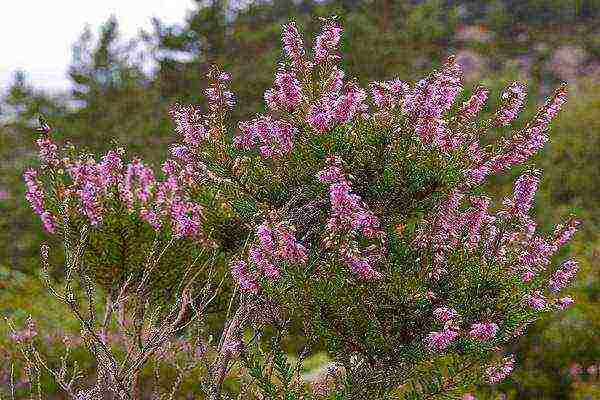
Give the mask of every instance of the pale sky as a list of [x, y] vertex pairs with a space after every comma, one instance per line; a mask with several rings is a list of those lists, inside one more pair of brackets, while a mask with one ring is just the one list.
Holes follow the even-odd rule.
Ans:
[[141, 28], [151, 32], [151, 18], [155, 16], [165, 23], [183, 23], [187, 12], [195, 7], [193, 0], [0, 0], [0, 93], [4, 93], [12, 80], [13, 72], [18, 69], [26, 70], [28, 80], [35, 87], [54, 91], [71, 87], [67, 75], [67, 69], [71, 59], [71, 47], [83, 31], [86, 23], [90, 24], [95, 37], [97, 38], [98, 29], [113, 13], [117, 18], [122, 39], [134, 38]]

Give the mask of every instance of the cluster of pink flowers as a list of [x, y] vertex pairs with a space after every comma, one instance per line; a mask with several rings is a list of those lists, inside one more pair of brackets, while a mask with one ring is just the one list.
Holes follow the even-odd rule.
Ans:
[[[526, 127], [518, 131], [509, 139], [503, 138], [501, 141], [501, 150], [500, 154], [494, 155], [485, 154], [480, 150], [477, 151], [477, 155], [472, 166], [468, 168], [465, 172], [468, 181], [466, 186], [473, 186], [482, 183], [491, 172], [498, 173], [506, 170], [515, 165], [522, 164], [539, 151], [548, 140], [546, 132], [552, 119], [558, 114], [567, 97], [565, 86], [559, 88], [547, 102], [541, 107], [533, 121], [529, 123]], [[509, 111], [502, 111], [501, 114], [511, 115], [517, 112], [506, 104], [502, 110], [508, 106]]]
[[204, 124], [202, 112], [197, 106], [191, 105], [184, 106], [176, 103], [169, 108], [169, 115], [176, 125], [176, 132], [182, 136], [184, 143], [190, 146], [196, 147], [205, 141], [209, 139], [209, 131]]
[[472, 324], [469, 334], [471, 337], [481, 341], [488, 341], [495, 337], [498, 332], [499, 328], [497, 323], [478, 323]]
[[441, 70], [418, 82], [405, 96], [402, 107], [404, 112], [414, 124], [415, 131], [423, 143], [427, 145], [436, 145], [445, 150], [455, 149], [462, 143], [459, 137], [452, 136], [447, 128], [447, 121], [443, 118], [445, 113], [449, 110], [461, 88], [462, 71], [459, 65], [451, 57], [444, 65]]
[[435, 352], [443, 352], [459, 335], [459, 331], [455, 330], [450, 327], [445, 327], [442, 331], [429, 333], [425, 338], [425, 342], [430, 351]]
[[43, 137], [36, 140], [37, 145], [39, 149], [39, 155], [40, 159], [44, 164], [52, 166], [56, 166], [60, 165], [60, 161], [58, 153], [58, 147], [51, 139], [47, 137]]
[[231, 271], [234, 278], [239, 285], [242, 290], [254, 293], [258, 293], [260, 287], [258, 283], [254, 278], [249, 270], [246, 262], [242, 260], [236, 262], [231, 264]]
[[574, 300], [569, 296], [565, 296], [567, 297], [559, 298], [557, 301], [557, 305], [559, 309], [563, 310], [569, 307], [573, 304], [574, 304]]
[[457, 191], [453, 191], [439, 207], [437, 211], [428, 218], [419, 226], [413, 242], [416, 246], [423, 249], [430, 248], [432, 252], [432, 264], [430, 276], [433, 279], [438, 279], [447, 272], [444, 267], [447, 255], [462, 244], [466, 250], [472, 252], [478, 247], [480, 243], [488, 241], [489, 228], [495, 222], [496, 218], [487, 212], [491, 202], [490, 198], [483, 196], [473, 196], [469, 198], [471, 206], [463, 211], [459, 211], [460, 204], [465, 195]]
[[306, 76], [309, 71], [310, 71], [311, 67], [310, 63], [306, 60], [306, 52], [302, 38], [294, 21], [282, 26], [282, 35], [281, 37], [285, 54], [287, 55], [291, 62], [291, 66], [293, 71], [302, 76]]
[[435, 309], [434, 309], [433, 313], [435, 318], [439, 321], [443, 323], [445, 323], [451, 321], [455, 321], [459, 318], [459, 314], [458, 313], [455, 309], [446, 307], [439, 307]]
[[325, 240], [326, 247], [331, 247], [336, 239], [342, 239], [339, 243], [339, 254], [346, 264], [359, 276], [364, 279], [380, 278], [382, 274], [373, 268], [373, 263], [382, 257], [381, 249], [374, 248], [371, 252], [361, 251], [358, 247], [358, 242], [353, 238], [359, 233], [366, 238], [372, 239], [377, 238], [385, 243], [385, 234], [379, 225], [379, 220], [362, 202], [359, 196], [351, 192], [351, 188], [341, 168], [341, 160], [331, 156], [328, 160], [329, 166], [317, 174], [317, 178], [322, 182], [329, 184], [329, 190], [331, 206], [331, 215], [326, 226], [328, 234]]
[[343, 29], [339, 24], [334, 21], [331, 21], [325, 24], [321, 32], [316, 38], [314, 46], [314, 63], [318, 65], [327, 62], [335, 62], [341, 58], [336, 52], [340, 41]]
[[265, 93], [264, 97], [268, 107], [273, 111], [284, 110], [290, 112], [302, 102], [302, 87], [300, 82], [294, 73], [282, 70], [276, 74], [275, 81], [275, 88], [268, 89]]
[[25, 196], [35, 213], [39, 215], [42, 221], [44, 229], [49, 233], [54, 233], [56, 226], [55, 219], [57, 218], [51, 213], [44, 209], [44, 202], [45, 192], [42, 187], [42, 183], [37, 179], [37, 172], [32, 169], [27, 169], [23, 174], [27, 187], [27, 191]]
[[501, 382], [507, 378], [512, 372], [514, 368], [515, 364], [515, 359], [512, 355], [504, 358], [500, 363], [491, 366], [487, 368], [485, 372], [487, 377], [488, 382], [491, 384], [497, 384]]
[[[308, 251], [294, 236], [293, 230], [284, 222], [275, 223], [267, 219], [257, 229], [256, 235], [258, 240], [257, 244], [252, 246], [250, 250], [250, 259], [260, 274], [273, 281], [281, 277], [281, 263], [298, 264], [305, 264], [308, 259]], [[242, 260], [232, 263], [231, 268], [232, 275], [243, 291], [258, 293], [260, 285], [245, 261]]]
[[494, 121], [495, 124], [500, 125], [507, 125], [517, 117], [524, 103], [524, 100], [526, 96], [526, 91], [524, 85], [519, 82], [514, 82], [509, 86], [508, 86], [502, 94], [502, 98], [504, 102], [503, 106], [498, 112]]
[[[157, 231], [161, 231], [165, 221], [169, 221], [176, 237], [198, 237], [202, 242], [206, 240], [202, 231], [202, 205], [185, 199], [184, 185], [197, 183], [198, 179], [185, 179], [189, 171], [182, 167], [174, 160], [168, 160], [163, 165], [163, 172], [169, 176], [163, 181], [156, 180], [153, 170], [143, 164], [141, 160], [136, 159], [125, 166], [118, 151], [110, 150], [98, 163], [91, 158], [65, 162], [65, 169], [72, 182], [63, 192], [64, 197], [80, 202], [75, 210], [89, 220], [92, 225], [97, 226], [102, 222], [109, 200], [117, 195], [119, 200], [124, 204], [130, 213], [136, 213]], [[39, 212], [48, 232], [54, 233], [54, 217], [48, 212], [43, 210], [44, 192], [36, 179], [37, 173], [29, 169], [24, 175], [29, 189], [27, 198], [36, 212]]]
[[573, 280], [579, 269], [579, 265], [577, 261], [573, 260], [568, 260], [563, 262], [559, 269], [557, 270], [551, 278], [549, 283], [549, 287], [550, 291], [556, 293], [560, 291], [564, 288]]
[[518, 177], [514, 185], [513, 194], [513, 198], [506, 198], [503, 202], [503, 204], [506, 208], [509, 215], [516, 216], [526, 216], [531, 209], [535, 195], [537, 191], [540, 180], [540, 176], [539, 171], [534, 171], [532, 172], [525, 173]]
[[545, 298], [541, 293], [540, 291], [535, 291], [525, 296], [524, 300], [526, 305], [537, 311], [543, 311], [546, 306], [547, 302]]
[[209, 87], [205, 90], [205, 94], [208, 100], [208, 107], [212, 113], [218, 113], [231, 108], [235, 105], [235, 95], [229, 90], [227, 82], [230, 80], [230, 76], [227, 72], [222, 72], [215, 68], [214, 68], [209, 71], [208, 76], [210, 82]]
[[464, 102], [460, 109], [458, 113], [458, 118], [462, 121], [467, 121], [472, 119], [476, 117], [479, 113], [483, 107], [488, 97], [489, 93], [488, 89], [482, 88], [477, 88], [470, 98]]
[[260, 116], [250, 121], [239, 122], [239, 133], [234, 140], [236, 147], [248, 150], [260, 143], [260, 153], [263, 158], [271, 158], [281, 156], [290, 152], [293, 148], [293, 139], [296, 133], [296, 128], [287, 121], [275, 119], [269, 116]]
[[367, 97], [366, 92], [355, 83], [351, 83], [346, 85], [345, 93], [341, 94], [339, 81], [334, 81], [328, 91], [318, 100], [311, 106], [306, 117], [308, 125], [317, 133], [325, 133], [332, 129], [336, 123], [346, 123], [350, 122], [352, 118], [360, 112], [364, 112], [367, 107], [365, 101]]
[[539, 151], [548, 140], [547, 132], [551, 120], [555, 117], [565, 101], [567, 97], [565, 88], [561, 86], [540, 110], [534, 120], [523, 129], [517, 132], [510, 140], [506, 140], [502, 143], [504, 152], [498, 156], [492, 157], [489, 161], [489, 166], [493, 172], [500, 172], [505, 170], [514, 165], [522, 164]]

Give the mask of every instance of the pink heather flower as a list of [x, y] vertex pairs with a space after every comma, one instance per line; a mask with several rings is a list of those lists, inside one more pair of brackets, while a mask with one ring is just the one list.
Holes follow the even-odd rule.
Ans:
[[560, 268], [556, 271], [550, 279], [549, 284], [549, 290], [554, 293], [557, 293], [567, 286], [573, 280], [577, 273], [579, 269], [579, 265], [577, 261], [573, 260], [567, 260], [561, 264]]
[[267, 104], [273, 101], [276, 105], [275, 110], [284, 109], [291, 112], [302, 100], [302, 86], [294, 73], [285, 71], [280, 71], [276, 74], [275, 81], [276, 89], [274, 94], [265, 94], [265, 98], [268, 98]]
[[55, 223], [55, 217], [48, 211], [44, 210], [44, 199], [45, 193], [39, 181], [37, 179], [37, 172], [32, 169], [27, 169], [23, 176], [27, 186], [27, 191], [25, 196], [35, 213], [39, 215], [42, 221], [43, 226], [46, 231], [51, 234], [55, 233], [56, 224]]
[[149, 223], [152, 228], [158, 233], [161, 229], [163, 225], [162, 221], [161, 221], [160, 217], [155, 211], [146, 209], [147, 208], [141, 208], [140, 211], [140, 218], [145, 221]]
[[539, 291], [527, 295], [524, 300], [525, 300], [525, 304], [527, 305], [536, 311], [540, 311], [544, 309], [546, 305], [546, 299], [541, 295]]
[[326, 61], [337, 61], [340, 57], [336, 53], [337, 47], [341, 38], [341, 33], [343, 32], [343, 28], [335, 22], [332, 21], [325, 24], [315, 41], [314, 48], [314, 61], [316, 65], [321, 64]]
[[341, 162], [337, 159], [332, 158], [329, 162], [331, 165], [318, 173], [317, 178], [320, 182], [327, 183], [331, 184], [345, 181], [344, 173], [340, 166]]
[[[326, 225], [328, 235], [324, 240], [327, 247], [331, 247], [334, 238], [344, 241], [343, 237], [353, 237], [358, 233], [367, 238], [383, 238], [384, 234], [380, 227], [379, 219], [362, 204], [359, 195], [353, 194], [341, 168], [340, 160], [331, 156], [328, 160], [329, 166], [318, 173], [317, 178], [321, 181], [329, 184], [329, 190], [331, 206], [331, 215]], [[374, 269], [372, 264], [382, 256], [376, 245], [373, 251], [368, 254], [359, 250], [357, 241], [340, 243], [338, 252], [341, 258], [351, 270], [363, 279], [380, 278], [382, 275]]]
[[502, 144], [504, 149], [503, 153], [492, 158], [489, 162], [489, 166], [493, 172], [500, 172], [507, 169], [513, 165], [521, 164], [527, 160], [541, 149], [548, 139], [546, 132], [552, 119], [566, 100], [566, 91], [564, 87], [560, 87], [538, 112], [533, 121], [528, 124], [525, 128], [519, 131], [509, 140], [503, 140]]
[[102, 214], [101, 216], [102, 209], [100, 197], [101, 195], [99, 188], [92, 181], [86, 181], [80, 189], [76, 191], [83, 205], [83, 212], [88, 218], [90, 222], [93, 226], [97, 226], [102, 220]]
[[550, 260], [555, 251], [555, 247], [541, 236], [533, 236], [527, 241], [525, 249], [518, 255], [519, 269], [527, 271], [543, 270], [550, 264]]
[[184, 143], [193, 146], [197, 146], [209, 138], [209, 134], [203, 123], [203, 117], [199, 109], [193, 105], [183, 106], [177, 103], [169, 108], [169, 115], [176, 125], [176, 132], [182, 136]]
[[470, 393], [467, 393], [463, 395], [462, 400], [476, 400], [476, 397]]
[[514, 368], [515, 364], [515, 360], [513, 355], [504, 358], [501, 363], [488, 367], [485, 372], [487, 377], [488, 382], [491, 384], [497, 384], [501, 382], [507, 378], [512, 372]]
[[26, 194], [26, 198], [29, 202], [33, 210], [40, 216], [44, 211], [43, 207], [44, 205], [44, 197], [45, 193], [41, 187], [41, 185], [37, 179], [37, 172], [32, 169], [27, 169], [24, 173], [23, 177], [26, 183], [28, 189]]
[[515, 182], [513, 192], [513, 197], [510, 199], [508, 198], [503, 201], [504, 206], [508, 209], [509, 214], [513, 216], [518, 216], [527, 215], [532, 206], [535, 194], [537, 190], [540, 180], [539, 172], [537, 171], [523, 173]]
[[477, 116], [483, 107], [488, 97], [489, 93], [488, 89], [482, 88], [477, 88], [473, 94], [468, 100], [464, 102], [459, 111], [458, 116], [461, 121], [467, 121]]
[[231, 108], [235, 105], [235, 97], [233, 93], [228, 90], [228, 84], [226, 83], [230, 78], [229, 74], [219, 71], [218, 68], [213, 66], [207, 75], [210, 81], [209, 86], [204, 92], [208, 99], [208, 107], [212, 113], [223, 112]]
[[502, 98], [504, 103], [498, 111], [494, 123], [497, 125], [507, 125], [516, 118], [523, 105], [526, 94], [524, 85], [518, 82], [514, 82], [506, 88], [502, 95]]
[[439, 321], [445, 323], [445, 322], [454, 321], [458, 319], [459, 318], [459, 314], [458, 313], [455, 309], [446, 307], [439, 307], [435, 309], [434, 309], [433, 313], [435, 318]]
[[366, 257], [352, 250], [347, 247], [340, 247], [339, 253], [341, 257], [354, 273], [364, 280], [379, 279], [383, 277], [381, 273], [373, 268], [371, 264], [371, 261], [368, 256]]
[[570, 296], [566, 296], [568, 297], [565, 297], [558, 299], [557, 304], [559, 308], [563, 310], [569, 307], [573, 304], [574, 304], [574, 300]]
[[171, 203], [170, 212], [173, 232], [175, 236], [179, 238], [186, 237], [194, 237], [202, 234], [201, 230], [202, 226], [202, 205], [176, 199]]
[[469, 334], [471, 337], [481, 341], [488, 341], [495, 337], [499, 329], [497, 324], [493, 323], [474, 323], [471, 327]]
[[465, 243], [466, 248], [471, 251], [475, 250], [480, 241], [481, 237], [480, 231], [485, 224], [493, 221], [494, 217], [488, 215], [487, 211], [491, 202], [491, 198], [484, 196], [473, 196], [470, 200], [473, 207], [464, 214], [466, 230], [467, 230], [467, 239]]
[[444, 330], [439, 332], [432, 332], [425, 337], [425, 342], [430, 351], [435, 352], [440, 352], [446, 349], [459, 335], [457, 331], [449, 329]]
[[331, 100], [327, 99], [321, 99], [313, 104], [309, 110], [307, 117], [307, 122], [311, 128], [320, 134], [324, 133], [328, 131], [332, 128], [334, 120], [331, 110], [332, 105]]
[[242, 290], [254, 293], [258, 293], [260, 286], [252, 276], [248, 270], [247, 265], [244, 261], [239, 261], [231, 265], [231, 270], [232, 274]]
[[400, 102], [405, 93], [410, 89], [409, 85], [407, 83], [403, 82], [396, 78], [393, 80], [381, 82], [371, 82], [369, 85], [372, 99], [377, 108], [389, 110], [394, 109]]
[[258, 246], [253, 246], [250, 250], [250, 258], [254, 264], [258, 267], [267, 278], [274, 280], [278, 279], [281, 275], [280, 263], [285, 262], [292, 264], [304, 264], [308, 259], [308, 252], [306, 248], [296, 240], [290, 228], [283, 222], [276, 224], [273, 228], [267, 220], [257, 228]]
[[240, 354], [239, 353], [247, 351], [246, 350], [246, 348], [243, 342], [239, 340], [228, 340], [223, 343], [223, 350], [227, 353], [234, 357], [235, 357]]
[[447, 131], [446, 122], [443, 117], [453, 104], [455, 98], [461, 89], [462, 71], [459, 65], [455, 63], [453, 58], [449, 58], [441, 70], [418, 82], [412, 90], [408, 92], [403, 101], [402, 110], [415, 124], [415, 131], [425, 145], [431, 144], [439, 146], [446, 150], [456, 147], [459, 143], [455, 143]]
[[121, 158], [119, 154], [113, 150], [109, 150], [106, 154], [98, 166], [98, 171], [100, 175], [100, 179], [102, 187], [106, 189], [113, 185], [117, 185], [122, 177], [123, 163]]
[[323, 88], [321, 95], [324, 97], [334, 97], [338, 95], [341, 91], [343, 87], [345, 74], [343, 71], [334, 65], [331, 71]]
[[281, 156], [290, 152], [293, 148], [293, 139], [296, 133], [296, 128], [286, 121], [280, 120], [274, 120], [269, 116], [260, 116], [252, 120], [239, 123], [239, 133], [234, 140], [236, 147], [248, 150], [260, 143], [261, 157], [266, 158]]
[[60, 162], [57, 145], [48, 137], [44, 137], [36, 140], [39, 150], [39, 157], [42, 162], [48, 165], [55, 166], [60, 165]]
[[577, 230], [577, 228], [581, 223], [581, 221], [576, 219], [572, 219], [565, 225], [560, 225], [556, 226], [553, 236], [553, 244], [557, 250], [559, 249], [571, 240]]
[[339, 97], [334, 101], [332, 109], [333, 116], [339, 123], [347, 123], [360, 111], [364, 110], [366, 106], [364, 102], [367, 96], [365, 90], [354, 84], [350, 84], [345, 94]]
[[306, 53], [302, 38], [294, 21], [282, 26], [282, 33], [281, 38], [286, 56], [290, 59], [292, 68], [296, 72], [303, 76], [309, 71], [310, 67], [306, 59]]
[[52, 233], [56, 232], [56, 224], [54, 216], [47, 211], [45, 211], [41, 214], [40, 215], [40, 219], [42, 220], [42, 224], [47, 233]]

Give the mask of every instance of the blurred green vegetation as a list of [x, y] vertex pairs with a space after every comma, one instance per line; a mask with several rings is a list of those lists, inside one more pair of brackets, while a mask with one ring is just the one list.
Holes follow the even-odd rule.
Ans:
[[[37, 113], [43, 113], [55, 128], [57, 137], [93, 151], [105, 151], [112, 146], [112, 138], [155, 165], [164, 158], [169, 143], [175, 140], [166, 109], [174, 102], [203, 104], [201, 96], [208, 64], [216, 63], [232, 74], [232, 86], [239, 99], [233, 120], [243, 119], [263, 110], [262, 94], [271, 84], [280, 56], [280, 25], [293, 17], [308, 39], [319, 30], [319, 16], [338, 15], [344, 26], [344, 67], [348, 75], [359, 77], [362, 83], [395, 77], [414, 82], [452, 53], [465, 68], [467, 90], [480, 83], [491, 89], [490, 108], [496, 105], [502, 86], [517, 78], [528, 81], [529, 95], [523, 117], [532, 115], [536, 106], [560, 81], [569, 80], [570, 100], [551, 129], [551, 140], [535, 160], [545, 175], [535, 204], [540, 227], [548, 231], [572, 211], [585, 220], [584, 226], [570, 247], [581, 262], [581, 271], [571, 293], [577, 304], [567, 311], [539, 321], [515, 346], [519, 367], [508, 381], [494, 388], [475, 388], [481, 398], [498, 398], [502, 392], [513, 399], [600, 399], [598, 375], [586, 373], [586, 367], [600, 364], [600, 275], [600, 0], [587, 0], [399, 1], [388, 0], [292, 1], [254, 2], [236, 12], [236, 2], [197, 0], [197, 8], [179, 25], [168, 26], [156, 18], [153, 31], [144, 33], [134, 42], [124, 43], [119, 35], [118, 22], [112, 17], [96, 34], [87, 28], [74, 45], [70, 71], [73, 87], [71, 93], [47, 94], [29, 85], [25, 72], [16, 72], [12, 86], [0, 99], [0, 308], [3, 315], [11, 315], [21, 323], [30, 312], [45, 332], [58, 328], [73, 332], [77, 325], [64, 314], [64, 309], [47, 296], [38, 280], [38, 248], [43, 240], [52, 246], [51, 259], [57, 266], [62, 262], [57, 239], [44, 234], [39, 221], [24, 200], [23, 169], [36, 163], [32, 131]], [[509, 192], [517, 172], [494, 178], [490, 185], [498, 200]], [[0, 326], [0, 345], [9, 346], [5, 325]], [[148, 59], [154, 61], [157, 69], [152, 73], [145, 72]], [[580, 375], [570, 372], [576, 363], [584, 369]], [[319, 354], [314, 360], [324, 361]]]

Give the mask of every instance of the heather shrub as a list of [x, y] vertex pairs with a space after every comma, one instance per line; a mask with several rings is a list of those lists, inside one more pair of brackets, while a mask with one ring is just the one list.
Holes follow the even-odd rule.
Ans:
[[[500, 383], [515, 369], [515, 355], [503, 352], [542, 314], [566, 309], [574, 300], [560, 294], [580, 268], [574, 259], [558, 259], [558, 251], [570, 240], [581, 222], [568, 215], [549, 235], [539, 231], [531, 212], [541, 174], [529, 161], [548, 140], [549, 124], [566, 100], [566, 87], [559, 87], [524, 126], [514, 125], [526, 97], [525, 84], [513, 81], [500, 95], [499, 107], [486, 106], [488, 97], [497, 95], [476, 86], [463, 99], [462, 70], [453, 57], [414, 85], [396, 78], [362, 87], [341, 70], [338, 47], [343, 29], [334, 19], [327, 20], [309, 52], [294, 22], [283, 26], [282, 40], [285, 58], [276, 72], [273, 86], [264, 93], [266, 112], [234, 125], [228, 116], [236, 101], [228, 84], [230, 76], [216, 67], [209, 71], [206, 107], [175, 104], [170, 111], [178, 138], [158, 171], [118, 146], [100, 157], [53, 141], [51, 128], [43, 123], [39, 130], [40, 168], [26, 170], [27, 198], [49, 234], [61, 236], [65, 253], [65, 279], [57, 283], [50, 277], [49, 246], [42, 246], [43, 275], [48, 288], [80, 321], [83, 342], [98, 363], [93, 383], [68, 376], [68, 360], [57, 373], [44, 362], [34, 344], [35, 335], [16, 335], [33, 381], [46, 370], [72, 398], [139, 398], [145, 368], [152, 368], [159, 383], [160, 367], [168, 352], [178, 372], [165, 396], [177, 394], [184, 379], [191, 379], [202, 398], [339, 399], [397, 397], [409, 399], [458, 398], [475, 385]], [[486, 180], [516, 167], [522, 169], [510, 196], [496, 200], [486, 195]], [[333, 361], [330, 369], [308, 385], [300, 376], [304, 358], [323, 349]], [[291, 338], [302, 333], [305, 338], [295, 360], [287, 357]], [[487, 134], [509, 131], [493, 144], [482, 144]]]

